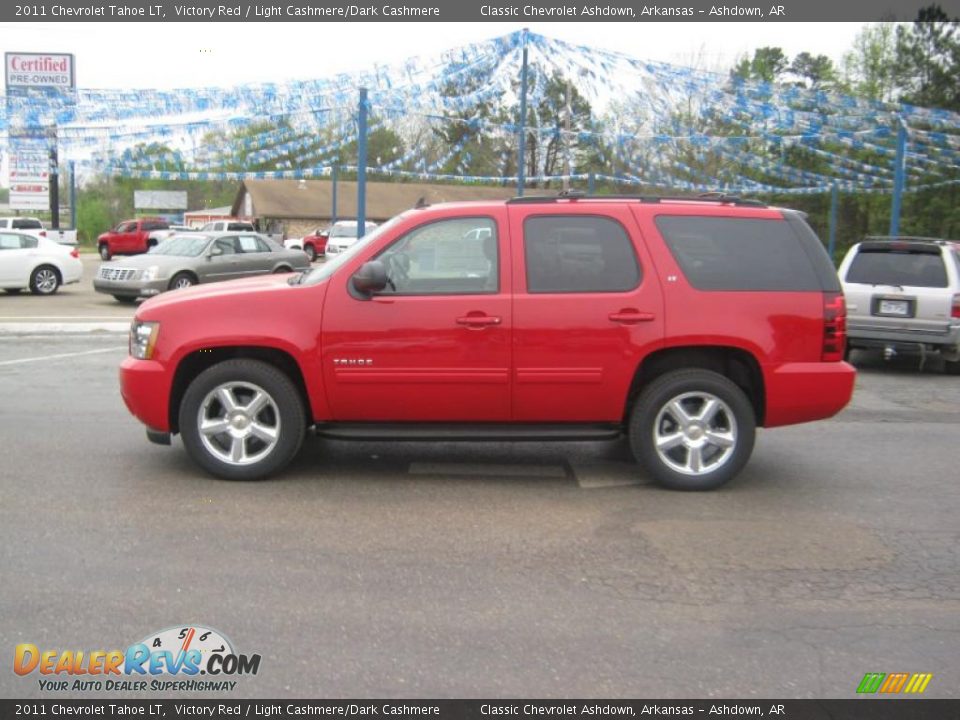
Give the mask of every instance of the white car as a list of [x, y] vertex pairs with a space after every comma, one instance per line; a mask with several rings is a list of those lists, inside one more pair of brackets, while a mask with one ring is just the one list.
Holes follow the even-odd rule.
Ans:
[[0, 218], [0, 231], [9, 230], [13, 230], [40, 237], [46, 237], [46, 232], [42, 223], [38, 218], [30, 217], [17, 216], [11, 217]]
[[77, 249], [64, 246], [46, 238], [15, 231], [0, 230], [0, 288], [12, 294], [28, 288], [36, 295], [50, 295], [56, 292], [62, 284], [78, 283], [82, 274], [82, 266]]
[[[347, 221], [339, 221], [331, 227], [329, 236], [326, 247], [326, 255], [332, 255], [339, 254], [355, 243], [359, 239], [358, 234], [358, 223], [354, 220]], [[365, 221], [365, 235], [377, 227], [377, 222]]]
[[960, 243], [939, 239], [915, 237], [871, 237], [853, 246], [840, 266], [839, 275], [843, 285], [847, 312], [847, 346], [851, 349], [881, 349], [887, 360], [898, 354], [915, 354], [923, 358], [928, 354], [939, 353], [944, 361], [945, 371], [960, 375]]

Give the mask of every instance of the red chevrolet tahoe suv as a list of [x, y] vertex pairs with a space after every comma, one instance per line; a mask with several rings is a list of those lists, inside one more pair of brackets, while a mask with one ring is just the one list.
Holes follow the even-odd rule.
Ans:
[[169, 223], [161, 218], [142, 218], [122, 222], [115, 228], [98, 236], [98, 252], [103, 260], [109, 260], [115, 255], [126, 255], [146, 253], [157, 242], [149, 237], [152, 232], [169, 228]]
[[566, 196], [420, 207], [400, 214], [328, 262], [300, 275], [268, 276], [163, 294], [140, 305], [131, 329], [130, 354], [119, 371], [123, 398], [152, 441], [166, 444], [178, 432], [190, 456], [209, 473], [228, 479], [260, 479], [281, 469], [296, 455], [309, 425], [321, 436], [368, 440], [584, 440], [626, 436], [641, 467], [664, 487], [694, 490], [713, 489], [736, 475], [752, 453], [756, 426], [773, 427], [827, 418], [841, 410], [851, 398], [856, 371], [845, 361], [845, 310], [840, 285], [825, 250], [800, 213], [736, 199]]

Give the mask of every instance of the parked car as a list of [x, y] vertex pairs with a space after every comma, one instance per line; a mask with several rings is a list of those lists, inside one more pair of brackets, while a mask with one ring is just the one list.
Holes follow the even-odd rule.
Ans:
[[253, 233], [182, 233], [165, 240], [145, 254], [101, 265], [94, 279], [94, 287], [96, 291], [112, 295], [120, 302], [134, 302], [137, 298], [157, 295], [168, 290], [179, 289], [198, 284], [228, 280], [270, 273], [284, 273], [309, 269], [309, 262], [302, 252], [284, 249], [269, 239]]
[[254, 225], [246, 221], [232, 220], [211, 221], [202, 226], [200, 232], [256, 232]]
[[42, 223], [38, 218], [30, 217], [17, 216], [11, 217], [0, 218], [0, 231], [9, 230], [14, 230], [41, 237], [46, 237], [46, 232]]
[[47, 238], [16, 231], [0, 229], [0, 285], [7, 293], [14, 294], [28, 288], [36, 295], [50, 295], [56, 293], [61, 285], [79, 282], [83, 273], [78, 251], [59, 244]]
[[193, 228], [183, 225], [169, 225], [167, 228], [155, 230], [149, 233], [148, 238], [148, 243], [150, 246], [155, 245], [164, 240], [178, 233], [187, 232], [196, 232]]
[[322, 228], [318, 227], [309, 234], [301, 238], [292, 238], [284, 241], [284, 246], [290, 249], [296, 249], [303, 250], [307, 255], [311, 261], [315, 261], [317, 257], [326, 254], [326, 247], [330, 232], [330, 227]]
[[[325, 250], [325, 255], [333, 255], [341, 253], [356, 242], [358, 239], [358, 223], [354, 220], [339, 221], [331, 226]], [[365, 221], [365, 233], [369, 233], [378, 227], [376, 222]]]
[[856, 371], [844, 361], [844, 301], [837, 275], [820, 241], [798, 213], [731, 198], [684, 200], [640, 198], [528, 197], [510, 201], [435, 205], [407, 211], [374, 230], [343, 252], [297, 277], [260, 278], [164, 295], [142, 304], [131, 327], [130, 355], [120, 366], [121, 393], [130, 411], [146, 425], [149, 439], [165, 444], [178, 432], [190, 457], [208, 472], [229, 479], [258, 479], [280, 470], [295, 456], [310, 425], [322, 436], [359, 440], [574, 440], [628, 437], [634, 454], [650, 476], [668, 488], [710, 490], [733, 478], [750, 458], [757, 425], [769, 428], [831, 417], [849, 403]]
[[846, 255], [839, 270], [848, 306], [848, 348], [881, 349], [887, 359], [901, 353], [922, 355], [937, 353], [943, 357], [947, 373], [960, 373], [960, 243], [939, 239], [908, 237], [871, 237], [853, 246]]
[[46, 229], [38, 218], [32, 217], [17, 216], [15, 217], [0, 218], [0, 231], [7, 230], [13, 230], [41, 237], [46, 237], [60, 244], [73, 247], [78, 245], [76, 229]]
[[169, 228], [170, 223], [161, 218], [143, 218], [122, 222], [114, 229], [98, 236], [98, 249], [100, 256], [103, 260], [109, 260], [115, 255], [132, 255], [144, 253], [151, 247], [155, 246], [160, 240], [150, 238], [152, 232]]

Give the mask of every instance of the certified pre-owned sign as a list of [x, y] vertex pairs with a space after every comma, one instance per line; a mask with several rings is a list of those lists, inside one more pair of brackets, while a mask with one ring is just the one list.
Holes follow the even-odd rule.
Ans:
[[9, 52], [5, 54], [6, 85], [8, 89], [16, 87], [37, 87], [54, 88], [65, 91], [75, 90], [74, 56], [70, 54], [54, 53], [29, 53]]

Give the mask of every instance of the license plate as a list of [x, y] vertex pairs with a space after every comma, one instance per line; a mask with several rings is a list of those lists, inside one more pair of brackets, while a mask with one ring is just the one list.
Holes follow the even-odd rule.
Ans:
[[905, 317], [909, 315], [909, 303], [905, 300], [881, 300], [878, 309], [878, 313], [884, 315], [900, 316]]

